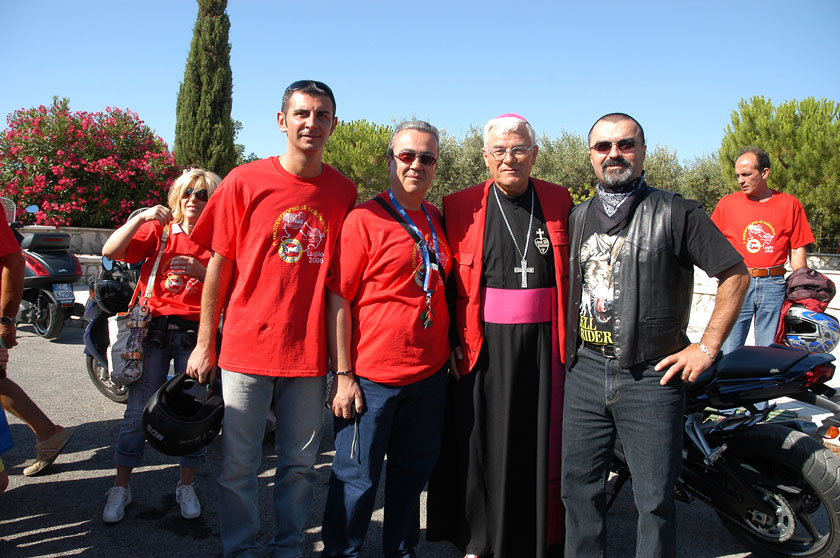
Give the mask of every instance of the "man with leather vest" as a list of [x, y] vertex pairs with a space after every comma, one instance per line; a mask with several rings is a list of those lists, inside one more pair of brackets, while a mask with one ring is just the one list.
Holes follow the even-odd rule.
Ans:
[[[631, 472], [636, 505], [639, 513], [636, 557], [670, 557], [676, 554], [675, 507], [673, 489], [681, 461], [684, 382], [691, 382], [711, 365], [738, 315], [749, 280], [742, 259], [697, 203], [647, 185], [642, 172], [646, 148], [642, 126], [627, 114], [613, 113], [601, 117], [589, 132], [590, 158], [599, 181], [594, 197], [574, 208], [570, 216], [570, 283], [566, 333], [566, 375], [563, 427], [561, 492], [566, 511], [565, 555], [577, 557], [603, 556], [605, 536], [605, 487], [616, 435], [621, 439]], [[715, 308], [699, 343], [690, 343], [686, 333], [690, 313], [695, 265], [719, 280]]]

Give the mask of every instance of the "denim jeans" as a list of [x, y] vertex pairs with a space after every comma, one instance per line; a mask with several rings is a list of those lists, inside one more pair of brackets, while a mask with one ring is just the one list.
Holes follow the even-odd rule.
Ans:
[[[176, 372], [184, 371], [191, 351], [183, 347], [180, 329], [167, 329], [166, 334], [166, 346], [162, 347], [150, 342], [146, 343], [142, 375], [137, 381], [129, 386], [129, 395], [115, 450], [114, 460], [117, 465], [135, 468], [141, 465], [145, 442], [142, 420], [143, 412], [148, 401], [154, 393], [167, 380], [170, 362], [174, 358]], [[202, 464], [207, 451], [205, 446], [197, 451], [180, 459], [180, 466], [197, 468]]]
[[[313, 495], [316, 476], [314, 468], [321, 437], [324, 417], [325, 377], [272, 377], [222, 370], [222, 379], [225, 413], [222, 434], [222, 460], [218, 479], [220, 532], [225, 556], [263, 556], [264, 552], [274, 558], [298, 557], [303, 555], [304, 529]], [[258, 539], [260, 524], [257, 471], [262, 460], [262, 448], [267, 416], [273, 396], [276, 420], [275, 440], [277, 461], [274, 483], [275, 534], [264, 550]]]
[[781, 308], [786, 297], [786, 285], [784, 276], [772, 276], [770, 277], [751, 277], [745, 300], [742, 309], [730, 334], [722, 345], [722, 352], [726, 354], [744, 345], [754, 316], [755, 316], [755, 346], [768, 346], [773, 343], [778, 326]]
[[684, 403], [684, 386], [678, 378], [665, 386], [658, 384], [663, 374], [654, 370], [652, 363], [622, 369], [616, 359], [608, 359], [589, 349], [581, 348], [575, 366], [566, 374], [562, 447], [562, 498], [566, 511], [566, 537], [565, 556], [579, 558], [604, 556], [606, 528], [606, 486], [616, 435], [620, 438], [632, 476], [632, 487], [638, 512], [636, 557], [671, 558], [676, 555], [676, 532], [674, 484], [680, 470]]
[[366, 408], [354, 419], [334, 418], [335, 452], [323, 523], [324, 557], [357, 557], [362, 547], [374, 507], [376, 493], [384, 458], [387, 453], [383, 538], [383, 557], [412, 557], [419, 540], [419, 497], [438, 459], [442, 437], [448, 364], [432, 376], [412, 384], [401, 386], [386, 385], [358, 377]]

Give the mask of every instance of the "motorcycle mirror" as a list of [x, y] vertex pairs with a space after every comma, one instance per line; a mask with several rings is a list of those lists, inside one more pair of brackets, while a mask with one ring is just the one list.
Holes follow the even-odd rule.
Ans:
[[104, 269], [108, 271], [112, 271], [114, 266], [114, 261], [104, 256], [102, 258], [102, 265]]
[[30, 214], [37, 213], [39, 210], [39, 206], [34, 204], [25, 208], [25, 212], [30, 213]]

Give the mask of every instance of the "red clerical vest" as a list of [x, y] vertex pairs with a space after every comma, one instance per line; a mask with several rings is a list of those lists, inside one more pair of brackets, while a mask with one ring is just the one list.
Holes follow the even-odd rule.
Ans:
[[[488, 196], [493, 179], [444, 197], [443, 204], [446, 232], [454, 262], [453, 268], [457, 291], [455, 315], [451, 318], [455, 324], [465, 357], [459, 366], [459, 374], [470, 373], [478, 358], [484, 338], [483, 326], [481, 322], [481, 295], [480, 280], [482, 275], [486, 213]], [[561, 186], [532, 178], [536, 194], [543, 212], [554, 255], [558, 307], [559, 341], [561, 358], [565, 363], [565, 331], [563, 327], [567, 302], [569, 249], [568, 216], [572, 206], [572, 201], [567, 189]]]

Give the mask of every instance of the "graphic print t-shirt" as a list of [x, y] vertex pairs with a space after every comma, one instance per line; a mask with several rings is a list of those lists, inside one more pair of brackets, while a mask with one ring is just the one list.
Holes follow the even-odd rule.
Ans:
[[750, 200], [743, 192], [736, 192], [721, 199], [710, 218], [743, 257], [747, 266], [753, 268], [764, 268], [782, 265], [786, 262], [789, 250], [799, 248], [813, 242], [814, 238], [801, 203], [795, 197], [785, 193], [773, 191], [770, 198], [762, 202]]
[[233, 261], [234, 267], [230, 294], [225, 311], [222, 342], [219, 365], [227, 370], [271, 376], [319, 376], [327, 373], [326, 332], [324, 317], [325, 285], [331, 257], [345, 216], [355, 204], [357, 193], [354, 183], [325, 163], [319, 176], [310, 178], [293, 175], [283, 168], [276, 156], [238, 167], [229, 173], [211, 197], [191, 236], [194, 241]]
[[[153, 317], [162, 316], [176, 316], [195, 321], [199, 320], [202, 289], [203, 284], [199, 279], [175, 272], [171, 268], [171, 260], [175, 257], [182, 255], [194, 257], [202, 266], [207, 267], [211, 254], [208, 250], [194, 243], [178, 224], [172, 222], [166, 247], [162, 255], [148, 305]], [[122, 260], [128, 262], [146, 261], [142, 268], [139, 284], [139, 298], [144, 295], [159, 248], [163, 230], [163, 226], [157, 220], [142, 224], [131, 241]]]
[[[425, 309], [425, 263], [421, 248], [394, 218], [373, 199], [360, 205], [349, 214], [342, 228], [340, 241], [333, 258], [327, 288], [351, 302], [352, 332], [350, 347], [352, 363], [357, 376], [388, 385], [407, 385], [427, 378], [440, 369], [450, 356], [448, 311], [445, 297], [444, 276], [448, 277], [451, 270], [451, 254], [444, 234], [439, 210], [429, 203], [425, 204], [435, 229], [439, 246], [439, 265], [443, 273], [434, 273], [434, 292], [431, 300], [433, 315], [431, 327], [423, 328], [421, 314]], [[428, 250], [435, 251], [425, 212], [407, 210], [407, 214], [421, 232]], [[380, 194], [379, 199], [388, 200], [387, 194]]]
[[584, 342], [599, 345], [613, 345], [613, 297], [614, 287], [612, 273], [613, 249], [617, 252], [623, 239], [622, 231], [615, 235], [600, 234], [597, 229], [597, 218], [590, 204], [590, 214], [586, 221], [581, 247], [580, 260], [583, 278], [580, 311], [580, 337]]

